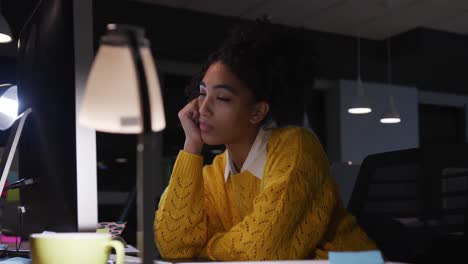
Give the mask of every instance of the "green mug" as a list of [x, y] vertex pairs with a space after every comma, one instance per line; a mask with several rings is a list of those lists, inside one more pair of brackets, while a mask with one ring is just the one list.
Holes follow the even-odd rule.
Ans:
[[85, 264], [106, 264], [112, 247], [116, 253], [116, 264], [124, 264], [124, 246], [122, 242], [111, 239], [111, 235], [103, 233], [45, 233], [43, 234], [31, 234], [30, 239], [30, 247], [32, 264]]

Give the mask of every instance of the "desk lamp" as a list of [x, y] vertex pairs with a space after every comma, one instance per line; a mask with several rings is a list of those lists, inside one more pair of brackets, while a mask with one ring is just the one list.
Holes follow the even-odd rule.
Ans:
[[[11, 126], [18, 117], [18, 106], [17, 85], [11, 86], [11, 84], [5, 84], [0, 86], [0, 88], [3, 88], [3, 93], [0, 98], [0, 130], [5, 130], [11, 127]], [[6, 89], [3, 87], [8, 87]]]
[[159, 153], [155, 150], [157, 132], [165, 129], [165, 121], [163, 104], [158, 76], [149, 45], [149, 41], [145, 38], [143, 29], [134, 26], [110, 24], [107, 28], [107, 34], [103, 37], [89, 75], [78, 121], [83, 125], [103, 132], [125, 134], [138, 134], [137, 153], [137, 246], [143, 264], [154, 262], [156, 248], [154, 242], [153, 224], [156, 202], [153, 180], [156, 176], [154, 164], [160, 160]]
[[[0, 162], [0, 194], [3, 192], [5, 183], [8, 175], [11, 164], [13, 160], [17, 145], [26, 119], [32, 111], [31, 107], [27, 109], [24, 112], [18, 115], [18, 106], [17, 85], [5, 84], [7, 85], [0, 85], [0, 130], [6, 130], [13, 126], [14, 122], [19, 119], [17, 126], [13, 128], [16, 131], [11, 131], [9, 138], [6, 144], [5, 149]], [[22, 179], [10, 185], [5, 189], [10, 189], [17, 188], [34, 183], [33, 179]], [[5, 87], [10, 86], [6, 90], [1, 88]]]

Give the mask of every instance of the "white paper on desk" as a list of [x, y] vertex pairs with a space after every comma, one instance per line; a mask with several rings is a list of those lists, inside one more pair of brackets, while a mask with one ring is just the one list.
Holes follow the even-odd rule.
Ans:
[[[139, 257], [129, 256], [125, 256], [124, 258], [124, 262], [125, 264], [132, 263], [141, 263], [141, 259]], [[114, 254], [110, 254], [108, 261], [108, 264], [112, 264], [116, 263], [116, 255]]]
[[127, 244], [125, 247], [125, 253], [138, 253], [139, 251], [138, 249], [131, 245]]

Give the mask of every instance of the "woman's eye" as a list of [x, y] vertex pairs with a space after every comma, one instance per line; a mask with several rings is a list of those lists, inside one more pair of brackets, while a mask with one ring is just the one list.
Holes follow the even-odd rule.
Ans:
[[222, 97], [217, 97], [217, 99], [221, 101], [228, 102], [230, 101], [230, 98]]

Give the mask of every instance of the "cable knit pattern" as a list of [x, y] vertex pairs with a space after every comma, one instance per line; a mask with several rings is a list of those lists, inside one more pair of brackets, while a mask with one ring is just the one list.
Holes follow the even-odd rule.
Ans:
[[214, 160], [212, 165], [205, 166], [202, 171], [202, 157], [182, 151], [178, 155], [169, 184], [161, 200], [154, 227], [156, 243], [163, 257], [169, 259], [203, 257], [213, 260], [253, 260], [323, 258], [328, 258], [328, 251], [351, 251], [377, 249], [375, 245], [357, 224], [355, 218], [347, 212], [339, 198], [337, 187], [330, 175], [329, 165], [324, 152], [316, 136], [305, 129], [293, 127], [275, 129], [271, 134], [267, 147], [267, 158], [262, 181], [247, 171], [232, 176], [224, 183], [225, 153], [218, 155]]

